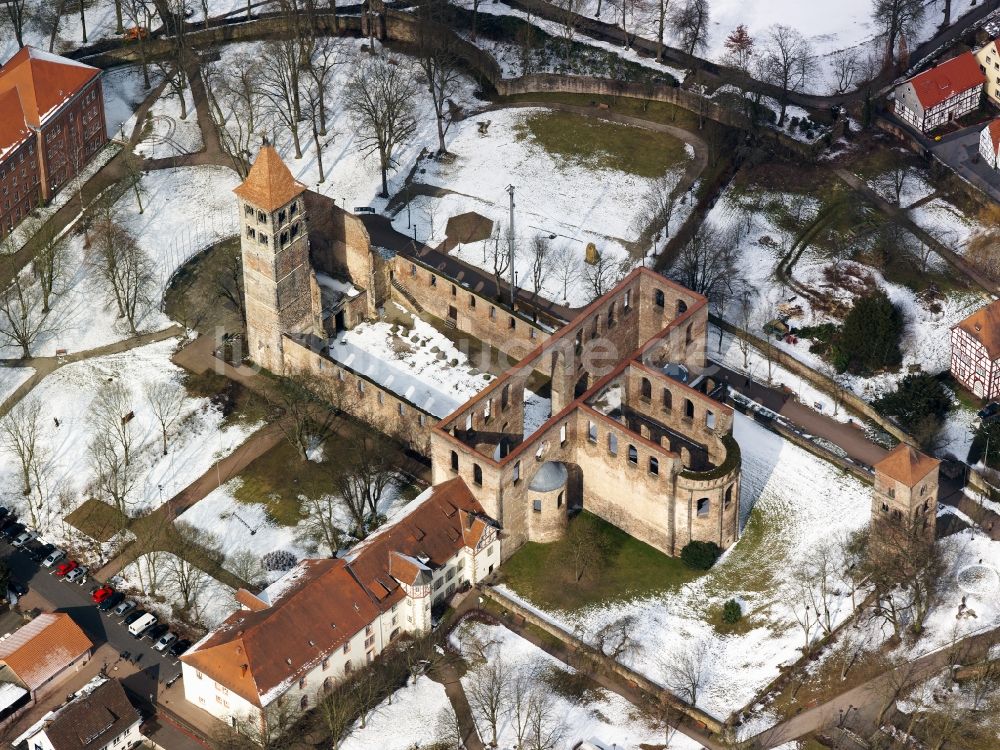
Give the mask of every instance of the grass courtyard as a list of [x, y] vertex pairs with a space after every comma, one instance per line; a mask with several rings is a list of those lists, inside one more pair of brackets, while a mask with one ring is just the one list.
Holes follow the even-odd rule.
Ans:
[[593, 604], [624, 600], [672, 591], [697, 578], [699, 573], [688, 568], [677, 558], [670, 557], [635, 539], [616, 527], [587, 512], [582, 512], [569, 523], [582, 525], [602, 540], [606, 555], [603, 564], [588, 571], [579, 582], [572, 581], [573, 575], [565, 572], [569, 566], [566, 560], [572, 552], [572, 540], [566, 539], [549, 544], [527, 543], [504, 564], [502, 570], [506, 584], [520, 595], [547, 609], [574, 611]]

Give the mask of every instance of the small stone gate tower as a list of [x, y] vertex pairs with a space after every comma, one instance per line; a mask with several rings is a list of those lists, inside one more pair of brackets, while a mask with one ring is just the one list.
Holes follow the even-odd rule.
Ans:
[[933, 540], [935, 534], [940, 461], [924, 454], [905, 443], [901, 443], [883, 459], [874, 466], [875, 476], [872, 513], [873, 529], [880, 534], [897, 529], [908, 534], [925, 535]]
[[266, 144], [260, 151], [245, 181], [233, 190], [239, 199], [240, 231], [246, 306], [248, 354], [254, 362], [276, 373], [284, 371], [282, 335], [306, 335], [318, 332], [321, 327], [321, 306], [319, 289], [310, 263], [308, 235], [304, 199], [305, 186], [297, 182], [272, 146]]

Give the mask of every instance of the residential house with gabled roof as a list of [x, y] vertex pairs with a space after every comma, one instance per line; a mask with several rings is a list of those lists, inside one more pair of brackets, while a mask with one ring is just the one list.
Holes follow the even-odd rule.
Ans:
[[28, 691], [32, 699], [36, 701], [56, 688], [64, 678], [75, 672], [87, 662], [92, 654], [93, 644], [67, 613], [43, 613], [0, 641], [0, 683], [15, 683]]
[[108, 140], [100, 70], [91, 66], [30, 47], [24, 47], [0, 67], [0, 238], [4, 237], [41, 202], [46, 202], [88, 163]]
[[307, 559], [258, 595], [242, 590], [236, 595], [241, 607], [181, 657], [186, 699], [224, 722], [235, 724], [240, 719], [261, 723], [269, 713], [280, 709], [305, 710], [347, 673], [372, 661], [403, 634], [423, 634], [431, 628], [431, 607], [443, 602], [464, 585], [478, 583], [500, 564], [499, 524], [487, 516], [461, 477], [427, 489], [384, 526], [340, 559]]
[[966, 387], [979, 398], [990, 400], [1000, 397], [1000, 301], [994, 301], [978, 310], [954, 326], [951, 331], [951, 372], [955, 379]]
[[30, 750], [129, 750], [144, 740], [139, 731], [141, 720], [140, 712], [133, 706], [119, 680], [97, 677], [72, 696], [66, 703], [47, 714], [12, 743], [16, 746], [24, 742]]
[[995, 104], [1000, 105], [1000, 50], [997, 46], [996, 40], [992, 40], [974, 53], [981, 70], [986, 78], [984, 89], [987, 98]]
[[907, 80], [895, 88], [895, 114], [903, 120], [922, 132], [928, 132], [970, 112], [979, 106], [983, 87], [986, 77], [972, 52], [967, 52], [938, 65]]
[[998, 168], [998, 152], [1000, 152], [1000, 117], [993, 120], [981, 131], [979, 145], [979, 153], [984, 162], [994, 169]]

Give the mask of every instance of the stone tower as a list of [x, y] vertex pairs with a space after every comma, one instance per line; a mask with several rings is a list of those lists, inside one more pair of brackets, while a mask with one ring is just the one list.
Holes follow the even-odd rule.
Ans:
[[265, 145], [260, 151], [245, 181], [233, 191], [238, 196], [247, 323], [248, 354], [254, 362], [276, 373], [284, 371], [283, 335], [304, 336], [319, 332], [321, 321], [319, 288], [310, 261], [304, 195], [306, 187], [296, 181], [273, 147]]
[[926, 534], [932, 540], [935, 535], [940, 461], [923, 454], [905, 443], [901, 443], [874, 467], [875, 473], [872, 513], [873, 527], [882, 526], [881, 532], [898, 529], [906, 533]]

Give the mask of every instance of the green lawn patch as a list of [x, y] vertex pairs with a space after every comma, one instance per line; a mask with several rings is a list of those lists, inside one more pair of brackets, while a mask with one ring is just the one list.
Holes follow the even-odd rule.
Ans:
[[568, 552], [566, 540], [547, 544], [528, 542], [503, 565], [502, 572], [506, 583], [520, 595], [547, 609], [575, 610], [594, 604], [627, 599], [671, 591], [698, 577], [699, 573], [688, 569], [679, 558], [672, 558], [633, 538], [623, 531], [587, 512], [581, 512], [570, 524], [587, 524], [605, 539], [607, 553], [605, 564], [578, 582], [573, 582], [565, 573], [567, 566], [563, 561]]
[[65, 517], [65, 521], [98, 542], [106, 542], [128, 524], [128, 519], [115, 507], [94, 498], [90, 498]]
[[300, 496], [318, 498], [332, 491], [330, 474], [322, 464], [311, 461], [302, 461], [295, 450], [288, 441], [282, 440], [271, 450], [253, 461], [238, 477], [243, 481], [233, 494], [240, 502], [248, 504], [256, 503], [265, 505], [269, 516], [277, 525], [296, 526], [303, 518]]
[[573, 164], [593, 168], [616, 169], [647, 178], [657, 178], [687, 158], [683, 143], [670, 135], [593, 118], [584, 117], [573, 113], [553, 111], [533, 114], [515, 129], [518, 139], [529, 138], [550, 153]]

